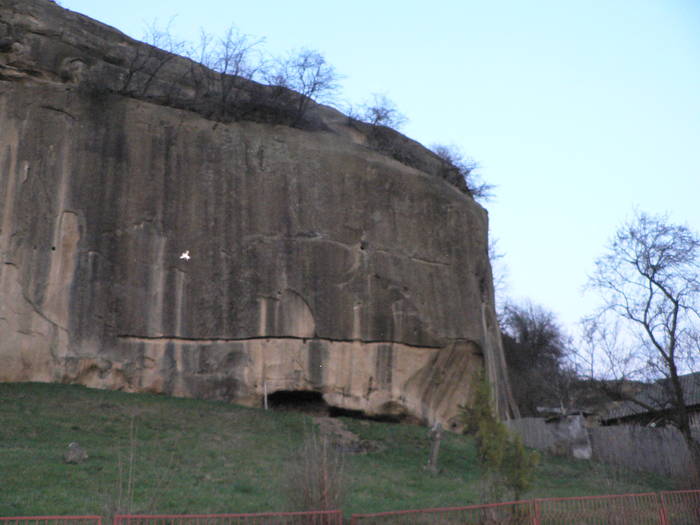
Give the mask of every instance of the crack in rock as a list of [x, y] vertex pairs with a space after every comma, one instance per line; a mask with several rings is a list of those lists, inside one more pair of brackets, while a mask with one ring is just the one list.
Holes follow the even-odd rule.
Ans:
[[379, 340], [348, 339], [317, 337], [279, 336], [263, 336], [232, 338], [204, 338], [173, 336], [152, 336], [121, 334], [116, 336], [116, 338], [130, 342], [139, 343], [169, 343], [192, 344], [225, 344], [235, 342], [240, 342], [264, 340], [274, 341], [275, 340], [300, 340], [304, 342], [311, 341], [321, 341], [333, 343], [351, 343], [374, 344], [398, 344], [412, 348], [423, 349], [440, 349], [444, 346], [432, 345], [417, 345], [404, 343], [400, 341]]

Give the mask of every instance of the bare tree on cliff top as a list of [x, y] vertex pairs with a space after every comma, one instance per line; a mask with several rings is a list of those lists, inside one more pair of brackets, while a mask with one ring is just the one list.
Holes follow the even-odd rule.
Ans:
[[286, 58], [278, 59], [267, 76], [267, 80], [270, 85], [294, 90], [301, 95], [297, 100], [292, 126], [296, 126], [303, 120], [311, 100], [327, 100], [338, 89], [340, 77], [334, 69], [318, 51], [307, 49], [289, 54]]
[[234, 26], [230, 26], [219, 40], [215, 55], [215, 61], [213, 69], [217, 72], [219, 103], [222, 118], [232, 117], [236, 119], [240, 118], [241, 112], [239, 105], [242, 89], [248, 79], [253, 79], [262, 66], [262, 60], [256, 53], [256, 48], [262, 43], [261, 39], [253, 39], [247, 35], [241, 34]]
[[135, 46], [131, 51], [132, 53], [126, 64], [126, 71], [118, 91], [123, 94], [136, 95], [143, 97], [147, 96], [155, 79], [159, 77], [164, 67], [181, 53], [185, 47], [185, 43], [173, 37], [171, 30], [172, 18], [164, 29], [160, 28], [157, 20], [153, 20], [147, 27], [142, 39], [147, 45]]
[[386, 95], [374, 93], [371, 99], [364, 103], [359, 112], [350, 111], [350, 117], [355, 118], [372, 126], [385, 126], [398, 130], [407, 120], [405, 116], [399, 111], [397, 107]]
[[700, 237], [686, 226], [670, 224], [667, 218], [638, 213], [633, 220], [620, 228], [609, 245], [606, 254], [597, 259], [595, 272], [589, 279], [590, 287], [599, 291], [604, 301], [598, 312], [586, 321], [592, 339], [604, 346], [607, 329], [614, 321], [618, 321], [614, 353], [609, 352], [603, 357], [617, 367], [622, 379], [663, 379], [672, 423], [680, 430], [690, 450], [694, 463], [694, 476], [700, 477], [700, 444], [693, 438], [680, 374], [692, 370], [700, 354]]
[[241, 119], [244, 113], [241, 101], [244, 97], [243, 91], [249, 80], [253, 80], [263, 67], [263, 60], [258, 48], [263, 41], [242, 33], [233, 25], [230, 25], [220, 38], [216, 38], [202, 30], [198, 46], [188, 50], [188, 56], [193, 61], [190, 66], [190, 79], [195, 89], [195, 103], [209, 103], [209, 117], [224, 121]]
[[463, 177], [469, 192], [475, 199], [479, 199], [487, 200], [493, 196], [494, 186], [481, 181], [479, 176], [474, 171], [479, 167], [474, 161], [463, 154], [458, 147], [439, 144], [432, 145], [433, 152], [444, 161], [448, 171], [454, 171], [458, 177]]

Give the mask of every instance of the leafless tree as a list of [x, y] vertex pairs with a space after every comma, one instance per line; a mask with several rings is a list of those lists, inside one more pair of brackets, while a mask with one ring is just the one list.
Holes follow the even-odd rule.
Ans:
[[296, 98], [291, 126], [299, 126], [306, 114], [311, 100], [322, 101], [329, 101], [338, 88], [340, 76], [318, 51], [307, 49], [302, 49], [287, 56], [287, 57], [276, 60], [266, 75], [267, 82], [273, 86], [292, 90], [300, 94]]
[[119, 92], [126, 95], [142, 97], [146, 97], [154, 81], [159, 76], [165, 65], [185, 51], [185, 42], [174, 38], [170, 28], [173, 20], [172, 18], [164, 29], [160, 28], [157, 19], [148, 25], [143, 36], [143, 40], [147, 45], [140, 45], [133, 47], [131, 55], [127, 62], [126, 72], [123, 78]]
[[189, 45], [185, 53], [190, 60], [189, 75], [189, 79], [193, 87], [193, 93], [192, 97], [195, 107], [202, 110], [202, 106], [206, 98], [211, 95], [215, 81], [216, 74], [214, 70], [215, 65], [214, 44], [214, 37], [203, 29], [200, 29], [199, 42], [195, 45]]
[[[596, 269], [589, 279], [589, 287], [600, 292], [603, 302], [599, 310], [585, 321], [590, 341], [608, 350], [598, 357], [606, 362], [617, 377], [624, 380], [655, 379], [665, 393], [670, 420], [681, 432], [694, 460], [694, 475], [700, 477], [700, 444], [693, 438], [682, 380], [682, 373], [693, 370], [700, 353], [700, 237], [686, 226], [670, 223], [667, 217], [637, 213], [634, 218], [619, 229], [610, 243], [605, 254], [596, 260]], [[638, 397], [629, 396], [630, 401], [642, 404]]]
[[441, 144], [432, 145], [433, 152], [445, 162], [445, 174], [448, 179], [452, 177], [463, 178], [470, 194], [476, 199], [480, 199], [487, 200], [493, 196], [494, 185], [483, 183], [475, 172], [478, 166], [473, 160], [467, 157], [455, 146], [449, 146]]
[[264, 41], [239, 32], [235, 26], [230, 25], [221, 38], [215, 38], [202, 29], [198, 46], [188, 50], [188, 56], [192, 61], [190, 68], [190, 79], [194, 87], [194, 98], [197, 105], [207, 104], [209, 107], [208, 116], [217, 120], [237, 120], [241, 118], [245, 110], [241, 102], [245, 97], [245, 88], [249, 80], [253, 80], [262, 67], [263, 61], [257, 47]]
[[219, 41], [215, 58], [214, 69], [217, 73], [219, 101], [221, 117], [238, 119], [242, 116], [241, 109], [239, 104], [243, 95], [243, 88], [246, 82], [253, 79], [262, 66], [262, 60], [256, 53], [256, 48], [262, 43], [261, 39], [254, 39], [237, 31], [234, 26], [230, 26]]
[[405, 123], [407, 119], [398, 109], [393, 101], [383, 94], [373, 94], [371, 100], [367, 101], [361, 106], [359, 111], [349, 110], [349, 118], [355, 119], [375, 127], [382, 126], [398, 129]]

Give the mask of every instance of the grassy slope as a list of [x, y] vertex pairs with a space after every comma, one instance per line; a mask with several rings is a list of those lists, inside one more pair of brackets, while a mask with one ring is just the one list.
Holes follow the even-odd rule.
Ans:
[[[77, 386], [42, 384], [0, 384], [0, 516], [55, 514], [110, 514], [118, 506], [126, 512], [130, 457], [133, 457], [133, 512], [204, 513], [274, 511], [290, 510], [283, 494], [288, 483], [283, 468], [314, 424], [308, 415], [285, 412], [268, 412], [223, 403], [95, 390]], [[428, 456], [427, 430], [421, 427], [343, 419], [347, 427], [361, 437], [384, 444], [382, 451], [348, 457], [349, 485], [345, 513], [470, 504], [479, 502], [479, 476], [471, 438], [448, 434], [442, 443], [439, 475], [429, 475], [422, 467]], [[545, 458], [538, 471], [535, 487], [527, 497], [566, 496], [665, 490], [672, 487], [658, 478], [609, 471], [588, 462]], [[88, 451], [90, 458], [80, 466], [63, 464], [62, 455], [70, 441], [76, 441]], [[132, 424], [135, 432], [134, 447], [129, 437]]]

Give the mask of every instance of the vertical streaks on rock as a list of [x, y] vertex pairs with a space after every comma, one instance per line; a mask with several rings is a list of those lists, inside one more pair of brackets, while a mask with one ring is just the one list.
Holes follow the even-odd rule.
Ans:
[[[259, 122], [211, 122], [194, 107], [188, 111], [116, 93], [114, 83], [124, 72], [113, 57], [130, 56], [139, 45], [107, 27], [36, 0], [0, 5], [0, 13], [26, 26], [63, 27], [63, 31], [25, 34], [23, 57], [0, 57], [0, 312], [0, 379], [77, 381], [94, 386], [233, 400], [253, 405], [261, 402], [264, 390], [316, 390], [332, 405], [369, 413], [411, 416], [427, 422], [453, 422], [458, 405], [469, 402], [474, 371], [486, 366], [497, 393], [500, 414], [508, 413], [507, 377], [495, 316], [487, 248], [487, 213], [474, 200], [441, 177], [435, 155], [400, 135], [394, 137], [414, 160], [411, 167], [365, 146], [343, 116], [327, 107], [311, 105], [316, 132]], [[176, 58], [167, 64], [168, 81], [186, 90], [187, 62]], [[83, 66], [67, 76], [63, 70], [72, 62]], [[191, 260], [178, 259], [187, 249]], [[163, 87], [154, 81], [153, 94]]]
[[376, 355], [376, 367], [375, 376], [380, 387], [384, 389], [390, 390], [392, 382], [393, 358], [393, 347], [389, 344], [381, 344], [377, 346]]

